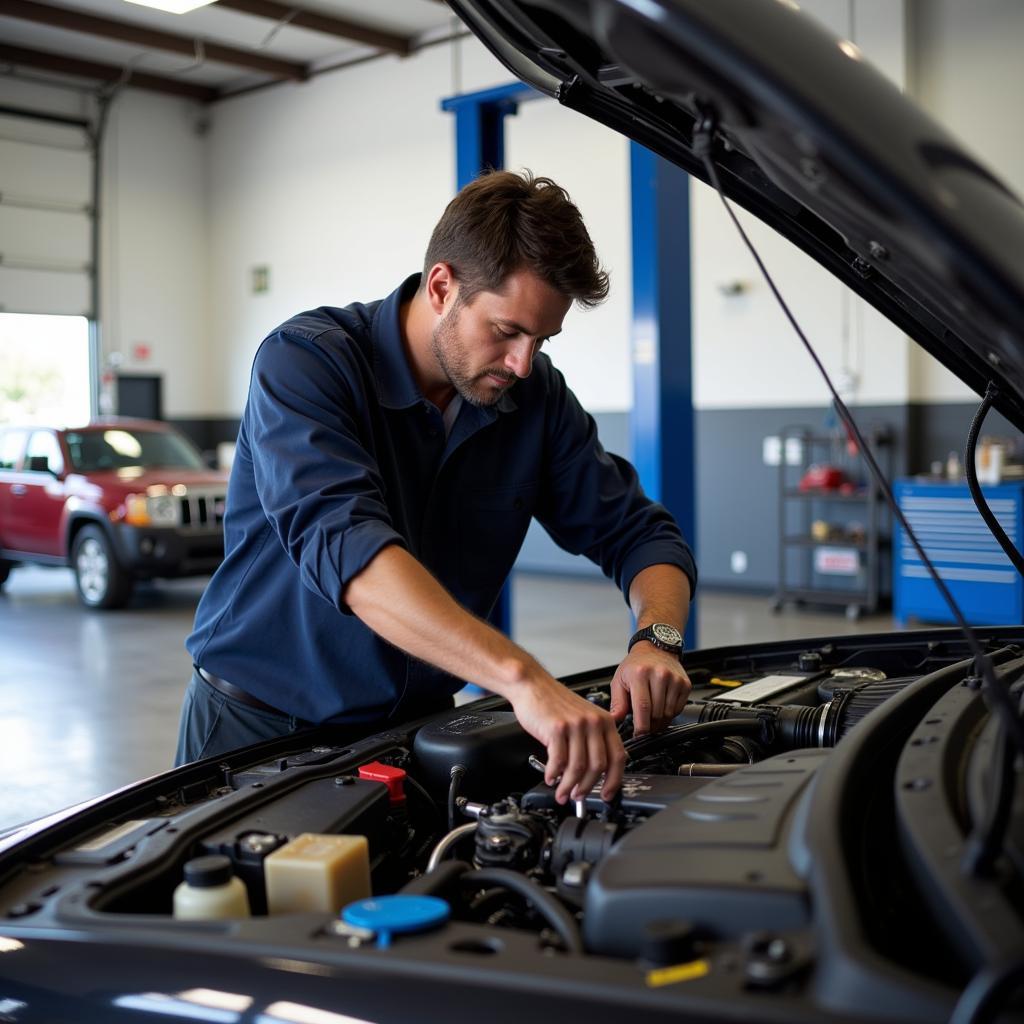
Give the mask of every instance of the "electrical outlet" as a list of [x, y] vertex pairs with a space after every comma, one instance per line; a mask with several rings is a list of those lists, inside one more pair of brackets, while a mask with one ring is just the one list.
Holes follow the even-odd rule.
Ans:
[[782, 446], [780, 437], [776, 436], [768, 436], [763, 438], [762, 451], [763, 463], [768, 466], [776, 466], [780, 465], [782, 454]]
[[798, 437], [788, 437], [785, 443], [785, 456], [786, 464], [790, 466], [798, 466], [802, 464], [803, 458], [803, 441]]
[[748, 567], [748, 562], [747, 555], [744, 551], [738, 550], [732, 552], [730, 562], [732, 572], [736, 574], [742, 574], [746, 572]]

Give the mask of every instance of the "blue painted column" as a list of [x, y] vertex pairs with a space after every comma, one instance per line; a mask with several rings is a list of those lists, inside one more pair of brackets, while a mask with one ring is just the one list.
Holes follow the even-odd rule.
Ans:
[[[447, 98], [441, 101], [442, 110], [454, 113], [456, 118], [456, 186], [459, 190], [486, 170], [498, 170], [504, 168], [504, 119], [517, 113], [519, 102], [541, 98], [543, 95], [524, 83], [517, 82], [509, 85]], [[511, 636], [511, 608], [512, 596], [510, 582], [506, 581], [498, 600], [489, 618], [491, 623]]]
[[[630, 145], [633, 295], [632, 349], [634, 377], [634, 401], [631, 419], [631, 455], [646, 493], [670, 509], [691, 546], [696, 548], [695, 420], [693, 407], [689, 179], [686, 173], [633, 141]], [[696, 609], [691, 608], [686, 634], [686, 647], [696, 646]]]

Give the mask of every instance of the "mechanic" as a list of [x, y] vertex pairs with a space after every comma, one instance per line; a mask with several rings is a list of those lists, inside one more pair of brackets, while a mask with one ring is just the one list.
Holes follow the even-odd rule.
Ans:
[[[563, 189], [547, 178], [494, 171], [469, 184], [449, 204], [431, 236], [423, 268], [383, 301], [303, 312], [267, 336], [256, 354], [227, 496], [225, 558], [202, 597], [187, 645], [195, 667], [182, 709], [176, 764], [199, 759], [317, 723], [397, 723], [453, 705], [452, 695], [469, 681], [506, 697], [523, 727], [547, 748], [546, 778], [561, 802], [589, 791], [604, 774], [602, 793], [608, 800], [620, 786], [626, 756], [615, 725], [632, 709], [637, 734], [662, 728], [683, 708], [691, 685], [680, 662], [681, 638], [697, 573], [692, 556], [669, 512], [644, 496], [632, 466], [602, 449], [594, 425], [540, 346], [559, 331], [573, 300], [586, 309], [605, 299], [609, 285], [581, 216]], [[515, 561], [533, 515], [564, 549], [592, 558], [626, 595], [639, 627], [613, 680], [610, 713], [560, 685], [533, 657], [485, 622]]]

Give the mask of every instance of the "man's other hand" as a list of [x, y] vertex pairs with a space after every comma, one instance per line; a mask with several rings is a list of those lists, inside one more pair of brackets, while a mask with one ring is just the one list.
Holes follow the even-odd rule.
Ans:
[[676, 655], [660, 650], [645, 640], [636, 644], [617, 669], [611, 685], [611, 714], [614, 720], [621, 721], [632, 707], [634, 734], [639, 735], [664, 729], [686, 704], [692, 684]]
[[576, 694], [550, 676], [539, 681], [524, 683], [510, 699], [517, 718], [523, 728], [547, 747], [546, 783], [556, 787], [556, 800], [560, 803], [585, 797], [604, 773], [605, 779], [601, 792], [603, 800], [610, 800], [620, 788], [626, 759], [626, 754], [615, 723], [610, 714]]

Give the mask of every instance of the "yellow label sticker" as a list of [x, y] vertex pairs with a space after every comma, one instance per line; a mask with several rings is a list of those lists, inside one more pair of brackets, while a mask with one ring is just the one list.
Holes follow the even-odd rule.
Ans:
[[729, 688], [734, 688], [743, 685], [741, 681], [722, 679], [714, 676], [710, 681], [710, 685]]
[[710, 971], [710, 965], [706, 958], [686, 963], [649, 971], [646, 976], [646, 984], [650, 987], [661, 987], [667, 985], [690, 981], [706, 976]]

